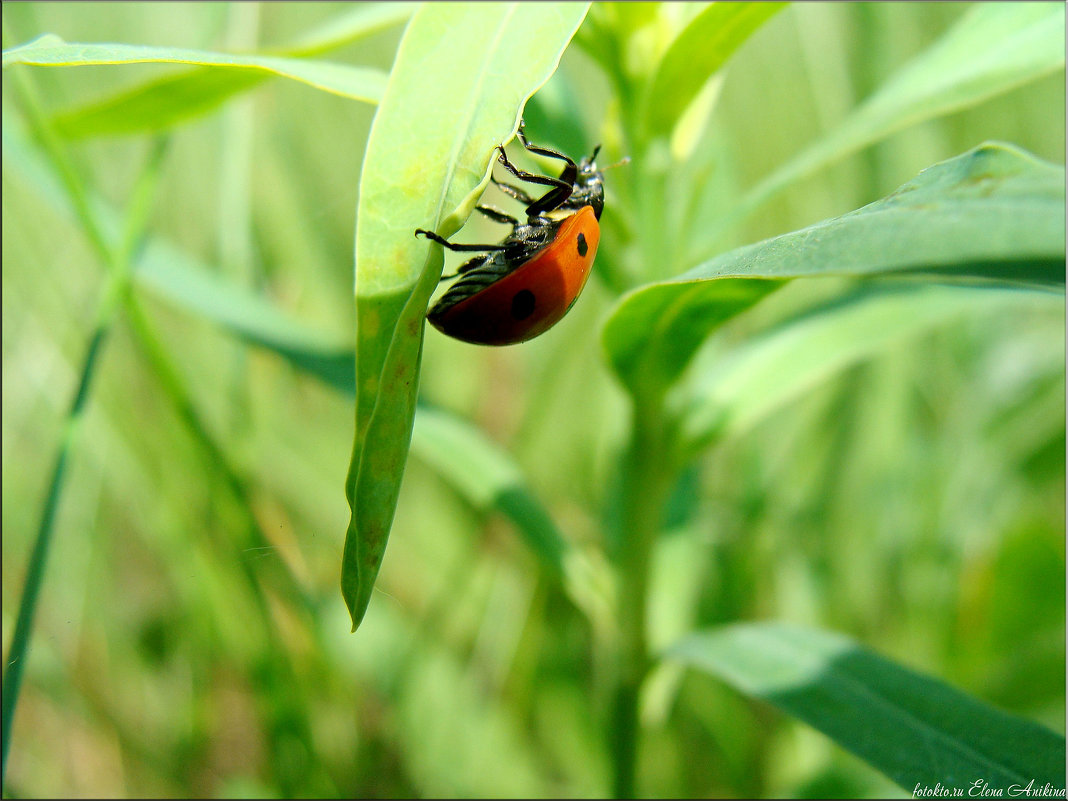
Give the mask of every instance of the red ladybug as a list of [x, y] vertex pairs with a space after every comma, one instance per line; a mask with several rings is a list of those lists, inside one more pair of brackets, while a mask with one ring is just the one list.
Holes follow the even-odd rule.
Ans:
[[559, 178], [541, 176], [518, 169], [508, 159], [502, 146], [498, 146], [500, 163], [514, 176], [526, 182], [553, 187], [544, 196], [535, 200], [517, 187], [491, 179], [505, 194], [526, 204], [527, 221], [523, 223], [499, 210], [479, 205], [476, 209], [493, 220], [512, 226], [512, 233], [495, 245], [455, 245], [432, 232], [420, 229], [415, 232], [454, 251], [483, 252], [457, 269], [457, 280], [426, 314], [431, 324], [447, 335], [473, 344], [504, 345], [520, 343], [536, 337], [558, 322], [572, 306], [586, 283], [599, 243], [599, 221], [604, 201], [603, 175], [594, 162], [600, 146], [578, 164], [569, 157], [552, 149], [529, 144], [521, 124], [517, 135], [526, 150], [566, 162]]

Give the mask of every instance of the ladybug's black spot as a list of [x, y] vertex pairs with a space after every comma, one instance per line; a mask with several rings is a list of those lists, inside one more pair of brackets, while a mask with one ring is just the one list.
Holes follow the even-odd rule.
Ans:
[[577, 247], [578, 253], [580, 257], [585, 257], [588, 251], [588, 245], [586, 241], [585, 237], [583, 233], [579, 233], [577, 241]]
[[511, 306], [511, 312], [514, 319], [518, 320], [522, 320], [529, 316], [534, 310], [535, 306], [535, 296], [530, 290], [524, 289], [514, 295]]

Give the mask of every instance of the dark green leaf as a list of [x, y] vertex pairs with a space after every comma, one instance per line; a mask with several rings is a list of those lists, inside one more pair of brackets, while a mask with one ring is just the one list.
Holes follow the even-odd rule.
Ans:
[[602, 336], [611, 364], [632, 392], [661, 392], [678, 377], [699, 345], [722, 323], [751, 306], [767, 293], [795, 278], [829, 276], [915, 276], [931, 281], [975, 281], [993, 285], [1064, 289], [1065, 171], [1008, 145], [989, 143], [931, 167], [887, 197], [849, 214], [724, 254], [675, 279], [637, 289], [621, 299], [607, 322]]
[[1011, 787], [1040, 789], [1047, 783], [1062, 791], [1065, 785], [1065, 739], [1033, 722], [1004, 713], [938, 680], [917, 673], [869, 651], [838, 635], [775, 622], [736, 625], [687, 637], [670, 649], [666, 655], [722, 679], [742, 693], [764, 700], [816, 728], [911, 792], [926, 788], [959, 788], [964, 795], [978, 782], [1011, 797]]

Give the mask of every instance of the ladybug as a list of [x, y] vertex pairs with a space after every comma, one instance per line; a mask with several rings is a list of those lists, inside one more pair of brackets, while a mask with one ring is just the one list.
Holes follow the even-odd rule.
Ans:
[[469, 343], [488, 345], [509, 345], [527, 341], [545, 332], [567, 313], [586, 284], [600, 239], [599, 219], [604, 205], [603, 175], [594, 162], [600, 146], [578, 164], [568, 156], [546, 147], [531, 145], [520, 122], [518, 137], [527, 151], [566, 162], [558, 178], [525, 172], [510, 162], [502, 146], [498, 146], [498, 160], [516, 179], [552, 188], [536, 200], [520, 188], [491, 178], [504, 194], [526, 204], [527, 219], [525, 223], [497, 209], [480, 205], [475, 209], [494, 221], [512, 226], [512, 232], [497, 245], [453, 244], [436, 234], [420, 228], [415, 232], [455, 252], [482, 252], [457, 269], [457, 280], [428, 311], [427, 318], [442, 333]]

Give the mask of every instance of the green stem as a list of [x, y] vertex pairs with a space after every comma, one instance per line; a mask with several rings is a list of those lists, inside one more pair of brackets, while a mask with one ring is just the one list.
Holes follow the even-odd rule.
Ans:
[[619, 628], [617, 683], [612, 704], [609, 738], [613, 756], [613, 793], [616, 798], [630, 798], [635, 796], [640, 726], [638, 710], [641, 686], [650, 666], [646, 618], [651, 561], [664, 506], [671, 486], [672, 470], [666, 421], [659, 402], [649, 403], [636, 399], [631, 441], [623, 461], [617, 558], [619, 573], [618, 622]]

